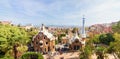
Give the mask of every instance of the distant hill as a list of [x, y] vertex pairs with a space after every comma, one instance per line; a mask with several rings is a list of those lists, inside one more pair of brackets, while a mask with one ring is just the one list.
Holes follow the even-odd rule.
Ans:
[[116, 22], [108, 23], [99, 24], [95, 24], [90, 26], [89, 27], [88, 31], [93, 32], [97, 34], [104, 33], [111, 33], [116, 32], [120, 33], [120, 21]]

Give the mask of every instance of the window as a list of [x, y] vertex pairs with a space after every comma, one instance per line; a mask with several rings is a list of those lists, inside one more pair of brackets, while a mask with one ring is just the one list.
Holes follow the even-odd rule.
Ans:
[[48, 44], [48, 42], [45, 43]]
[[43, 38], [46, 39], [46, 37]]
[[35, 43], [38, 44], [38, 42]]
[[50, 48], [51, 47], [48, 47], [48, 51], [51, 51]]
[[40, 39], [40, 37], [37, 38]]

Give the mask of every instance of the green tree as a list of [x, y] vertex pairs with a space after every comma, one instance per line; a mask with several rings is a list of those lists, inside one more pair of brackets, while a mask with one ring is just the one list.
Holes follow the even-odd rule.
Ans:
[[91, 59], [91, 56], [95, 48], [93, 45], [93, 41], [91, 40], [90, 40], [86, 42], [86, 46], [85, 47], [80, 49], [81, 53], [80, 55], [80, 59]]
[[120, 21], [118, 21], [117, 24], [113, 24], [112, 26], [112, 30], [115, 32], [116, 32], [120, 33]]
[[115, 39], [115, 41], [111, 43], [109, 48], [108, 51], [109, 53], [113, 53], [117, 54], [120, 59], [120, 46], [119, 48], [120, 44], [120, 34], [116, 33], [113, 34], [115, 35], [113, 35]]
[[108, 45], [112, 42], [114, 41], [113, 35], [109, 33], [105, 34], [100, 35], [99, 39], [101, 43]]
[[36, 28], [33, 28], [29, 29], [26, 31], [28, 35], [29, 39], [32, 39], [34, 35], [36, 35], [38, 32]]
[[16, 26], [6, 25], [4, 25], [0, 24], [0, 55], [5, 55], [7, 51], [11, 50], [12, 49], [13, 49], [14, 44], [19, 43], [23, 45], [24, 45], [28, 44], [26, 43], [29, 42], [30, 39], [29, 39], [27, 34], [25, 30]]
[[96, 53], [98, 56], [98, 58], [96, 59], [104, 59], [104, 55], [106, 48], [104, 47], [100, 46], [96, 48]]
[[62, 37], [66, 36], [66, 34], [60, 34], [58, 37], [58, 41], [55, 42], [61, 43]]
[[34, 52], [27, 52], [21, 56], [21, 59], [44, 59], [42, 55], [42, 54]]
[[93, 43], [98, 44], [100, 43], [99, 36], [101, 35], [95, 35], [94, 37], [90, 39], [91, 41], [92, 39]]
[[79, 29], [75, 27], [74, 29], [73, 27], [72, 33], [76, 33], [77, 31], [77, 34]]

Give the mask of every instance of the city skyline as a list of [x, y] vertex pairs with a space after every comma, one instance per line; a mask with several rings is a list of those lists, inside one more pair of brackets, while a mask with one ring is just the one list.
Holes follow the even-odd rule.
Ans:
[[119, 14], [120, 6], [120, 1], [118, 0], [92, 0], [94, 1], [88, 0], [57, 0], [1, 0], [0, 5], [0, 21], [11, 21], [15, 24], [33, 24], [35, 25], [44, 23], [46, 25], [77, 25], [81, 26], [82, 24], [82, 19], [83, 15], [85, 15], [86, 23], [85, 25], [87, 26], [99, 23], [108, 23], [115, 22], [120, 20], [120, 12]]

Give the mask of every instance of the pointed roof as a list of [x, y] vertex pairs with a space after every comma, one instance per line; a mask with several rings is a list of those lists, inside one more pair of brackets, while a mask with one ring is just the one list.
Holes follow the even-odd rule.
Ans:
[[73, 38], [76, 39], [80, 39], [77, 33], [76, 32]]
[[46, 34], [47, 38], [49, 38], [51, 40], [55, 39], [54, 38], [54, 36], [50, 33], [48, 31], [42, 23], [42, 26], [40, 32], [42, 32], [45, 36]]
[[72, 38], [71, 38], [69, 42], [70, 44], [76, 40], [80, 40], [78, 41], [81, 42], [81, 38], [79, 37], [77, 31]]

